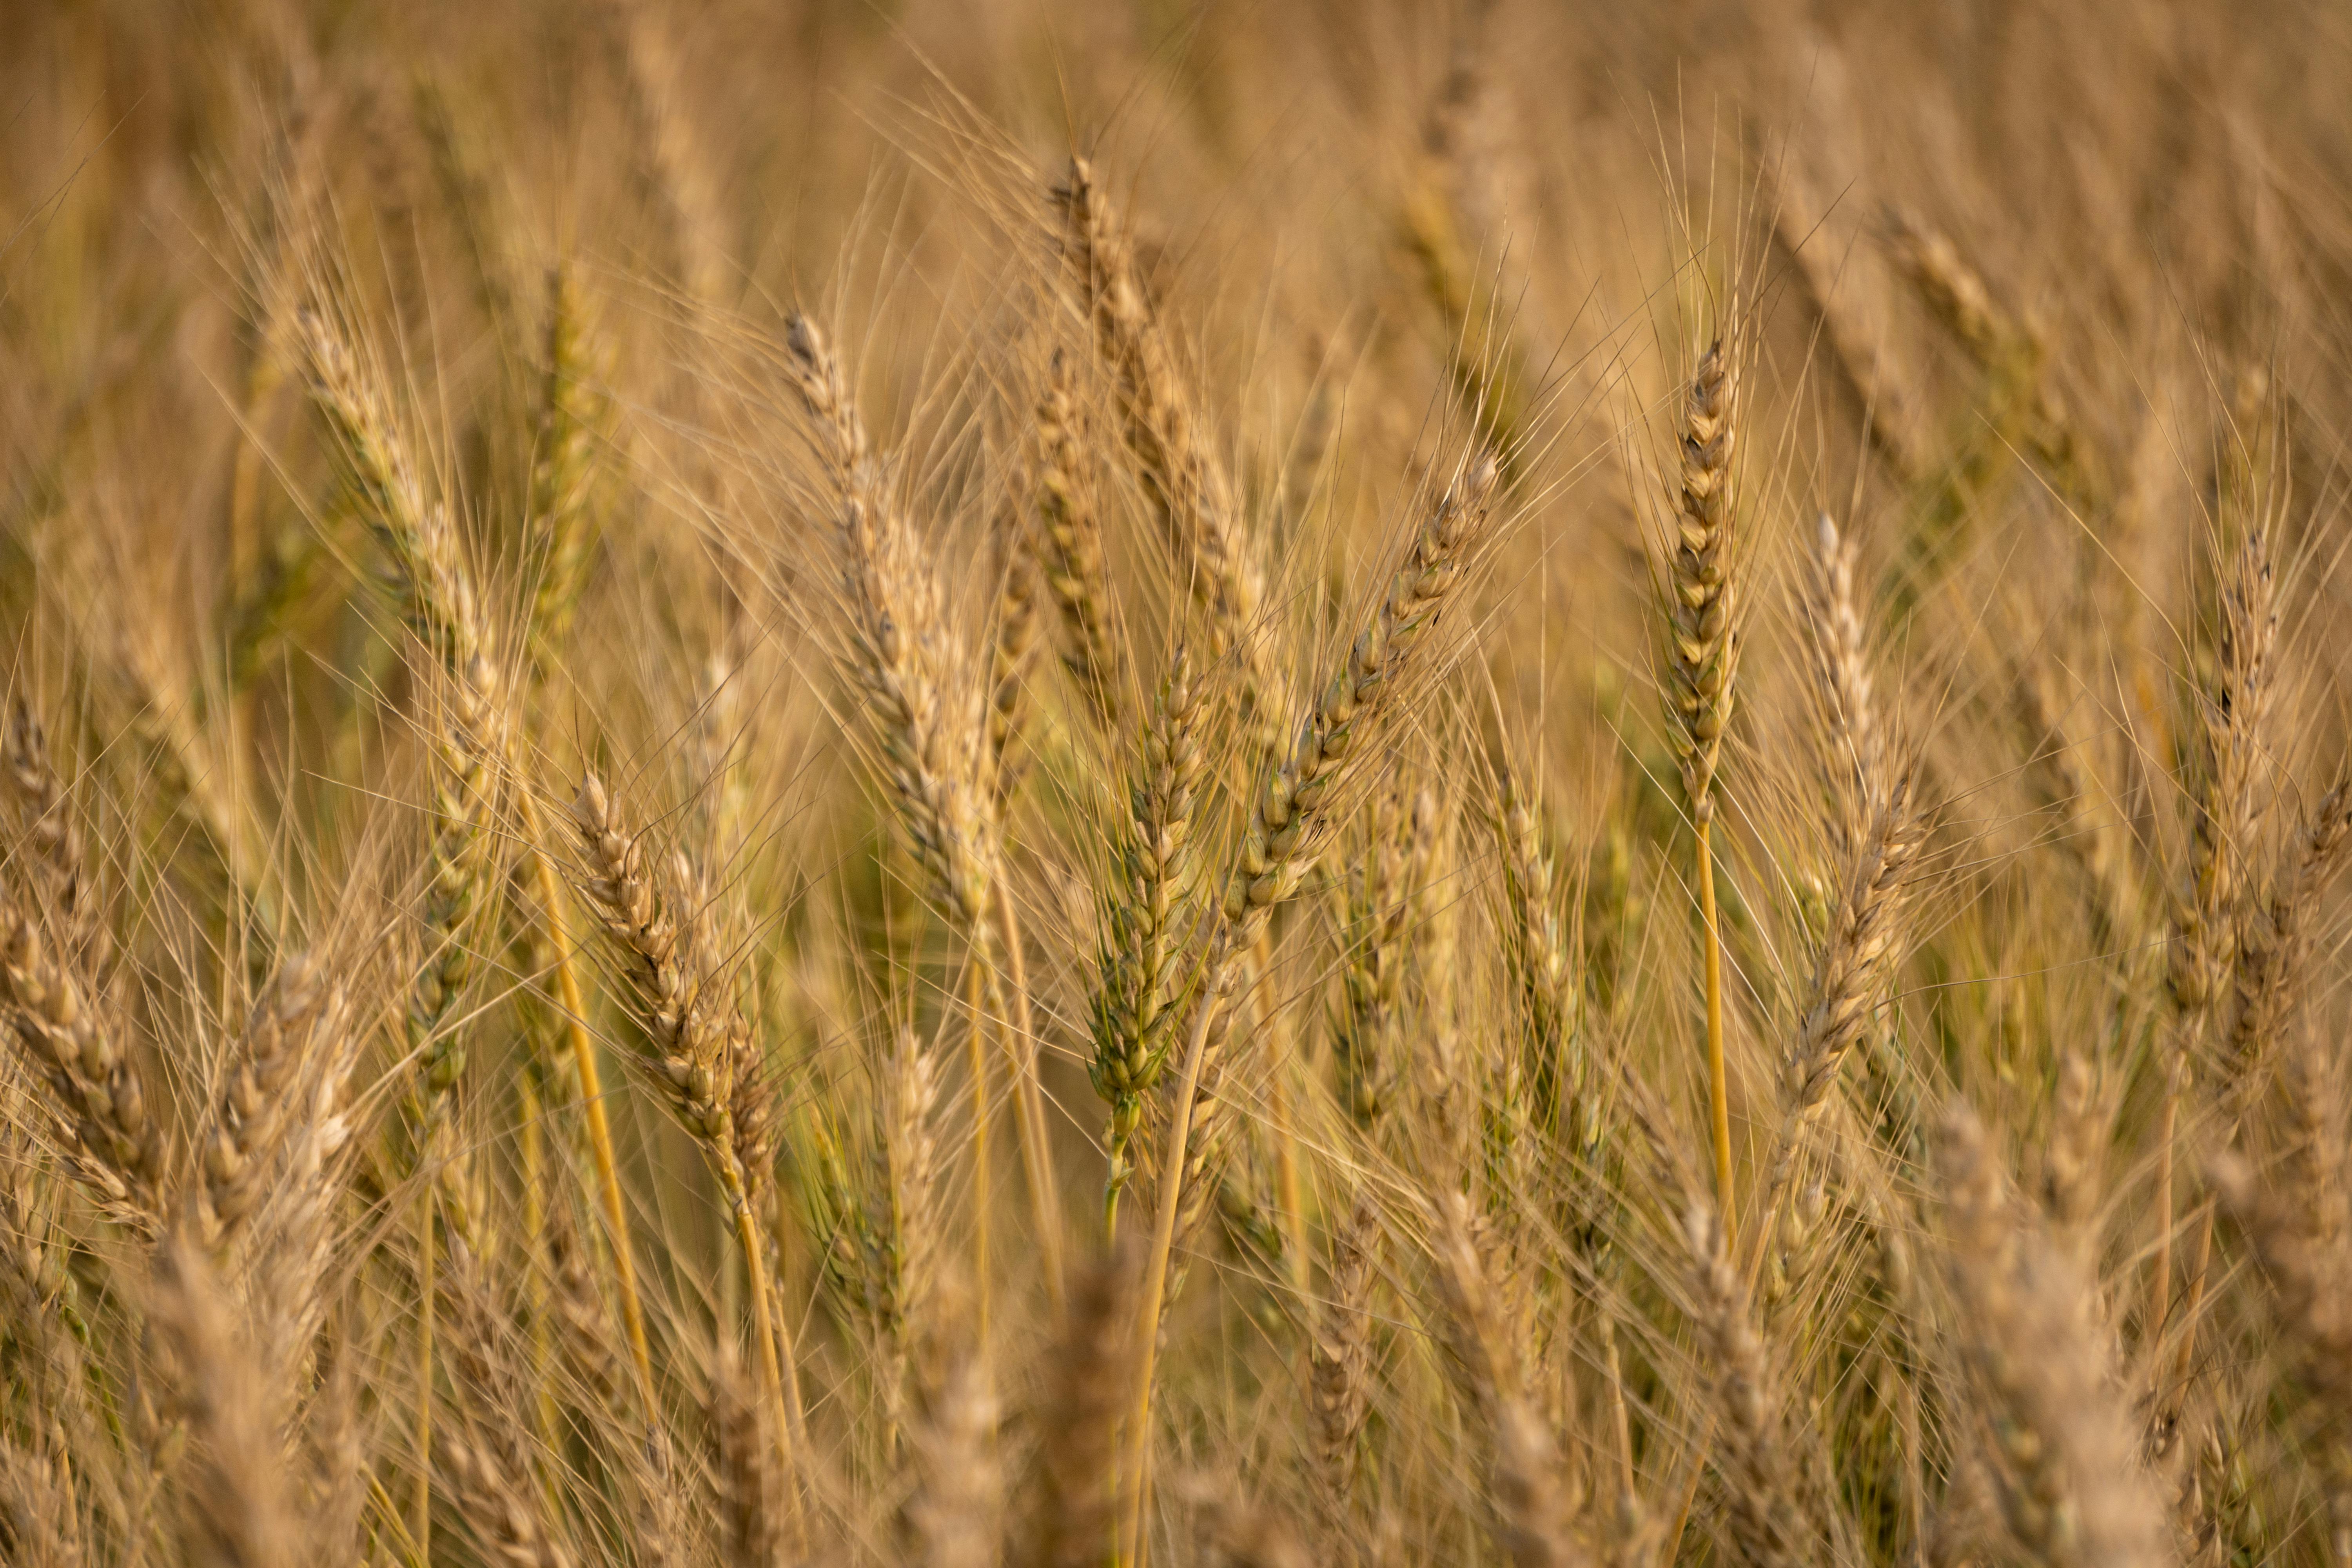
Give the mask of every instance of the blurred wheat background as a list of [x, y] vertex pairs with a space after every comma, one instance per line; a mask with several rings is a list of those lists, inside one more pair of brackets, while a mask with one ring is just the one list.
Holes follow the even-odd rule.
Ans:
[[2352, 391], [2352, 19], [2319, 5], [1541, 5], [1533, 0], [718, 0], [10, 3], [0, 8], [0, 615], [10, 651], [0, 771], [0, 1558], [15, 1565], [1011, 1565], [2352, 1564], [2352, 1110], [2345, 1072], [2346, 500]]

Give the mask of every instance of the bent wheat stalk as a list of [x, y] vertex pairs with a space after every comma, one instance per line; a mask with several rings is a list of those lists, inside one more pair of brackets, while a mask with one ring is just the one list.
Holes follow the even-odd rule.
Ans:
[[1396, 720], [1400, 694], [1419, 675], [1438, 615], [1457, 594], [1489, 521], [1498, 475], [1493, 457], [1481, 452], [1466, 459], [1433, 509], [1372, 620], [1305, 722], [1292, 754], [1266, 783], [1225, 894], [1222, 914], [1208, 932], [1188, 1025], [1185, 1056], [1171, 1107], [1137, 1331], [1142, 1341], [1127, 1433], [1128, 1516], [1121, 1530], [1122, 1560], [1139, 1563], [1158, 1338], [1171, 1261], [1189, 1186], [1211, 1192], [1223, 1116], [1212, 1050], [1246, 954], [1279, 904], [1294, 894], [1327, 848], [1364, 757], [1376, 755], [1386, 726]]

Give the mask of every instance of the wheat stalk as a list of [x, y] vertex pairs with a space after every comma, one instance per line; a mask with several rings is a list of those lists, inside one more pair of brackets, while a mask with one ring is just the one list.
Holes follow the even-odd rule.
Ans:
[[1199, 987], [1191, 1004], [1185, 1055], [1169, 1116], [1154, 1228], [1145, 1264], [1138, 1374], [1129, 1417], [1126, 1474], [1135, 1479], [1121, 1534], [1124, 1553], [1139, 1550], [1158, 1328], [1165, 1304], [1170, 1257], [1180, 1230], [1198, 1222], [1208, 1173], [1219, 1161], [1228, 1116], [1218, 1091], [1227, 997], [1238, 971], [1237, 956], [1249, 951], [1276, 905], [1293, 894], [1327, 847], [1360, 765], [1375, 750], [1430, 641], [1438, 616], [1458, 591], [1488, 524], [1498, 473], [1490, 456], [1468, 457], [1433, 509], [1374, 617], [1300, 729], [1297, 744], [1265, 785], [1226, 889], [1221, 919], [1211, 925], [1201, 961]]
[[1714, 789], [1724, 734], [1733, 713], [1739, 646], [1737, 560], [1734, 554], [1737, 517], [1733, 461], [1738, 433], [1736, 369], [1719, 338], [1704, 354], [1688, 384], [1680, 447], [1681, 466], [1667, 612], [1667, 684], [1669, 731], [1696, 837], [1696, 879], [1701, 900], [1706, 1005], [1706, 1066], [1717, 1206], [1727, 1230], [1732, 1226], [1734, 1185], [1721, 985], [1721, 936], [1716, 903], [1711, 834], [1715, 812]]

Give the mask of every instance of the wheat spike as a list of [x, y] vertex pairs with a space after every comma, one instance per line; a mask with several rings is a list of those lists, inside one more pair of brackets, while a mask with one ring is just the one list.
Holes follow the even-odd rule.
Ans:
[[1066, 354], [1056, 350], [1035, 414], [1036, 514], [1043, 537], [1045, 574], [1069, 642], [1062, 660], [1097, 722], [1108, 731], [1117, 727], [1126, 677], [1122, 641], [1117, 631], [1098, 504], [1087, 445], [1070, 388], [1070, 373]]
[[87, 998], [82, 982], [51, 954], [40, 929], [23, 909], [0, 900], [0, 978], [13, 1011], [13, 1032], [40, 1080], [50, 1089], [63, 1123], [73, 1173], [107, 1214], [134, 1229], [151, 1234], [160, 1229], [165, 1156], [163, 1129], [153, 1120], [144, 1074], [122, 1048], [112, 1026]]
[[2149, 1568], [2167, 1561], [2161, 1536], [2162, 1508], [2139, 1463], [2130, 1427], [2101, 1369], [2104, 1358], [2094, 1331], [2086, 1287], [2067, 1260], [2021, 1224], [1974, 1112], [1956, 1103], [1938, 1127], [1934, 1163], [1944, 1198], [1951, 1255], [1948, 1272], [1973, 1365], [1984, 1389], [2000, 1464], [2005, 1517], [2012, 1540], [2032, 1561], [2053, 1565], [2078, 1563]]
[[1238, 658], [1242, 675], [1239, 695], [1244, 723], [1255, 733], [1267, 731], [1279, 693], [1259, 622], [1265, 597], [1263, 573], [1223, 466], [1213, 455], [1197, 410], [1139, 276], [1132, 247], [1116, 211], [1086, 160], [1075, 157], [1052, 195], [1066, 221], [1066, 237], [1092, 321], [1100, 356], [1115, 374], [1126, 434], [1161, 525], [1194, 596], [1206, 612], [1209, 648], [1217, 658]]

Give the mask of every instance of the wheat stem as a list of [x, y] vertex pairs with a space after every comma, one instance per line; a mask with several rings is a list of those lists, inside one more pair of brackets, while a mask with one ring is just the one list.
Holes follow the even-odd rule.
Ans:
[[1720, 931], [1709, 824], [1703, 822], [1696, 826], [1696, 868], [1703, 929], [1706, 1002], [1706, 1050], [1708, 1082], [1711, 1145], [1718, 1208], [1727, 1233], [1733, 1227], [1734, 1176], [1722, 998]]
[[972, 1269], [977, 1339], [986, 1344], [991, 1316], [991, 1209], [992, 1202], [992, 1176], [989, 1129], [991, 1117], [982, 963], [977, 952], [968, 956], [965, 1003], [970, 1020], [969, 1059], [973, 1121], [971, 1145], [973, 1170], [973, 1201]]

